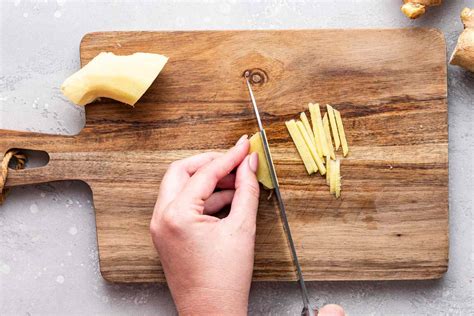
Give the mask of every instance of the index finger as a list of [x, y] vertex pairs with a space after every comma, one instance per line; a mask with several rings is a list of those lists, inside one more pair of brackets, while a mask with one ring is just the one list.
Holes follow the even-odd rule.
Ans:
[[246, 135], [238, 141], [237, 145], [233, 147], [224, 154], [210, 162], [196, 172], [188, 182], [183, 190], [183, 196], [188, 198], [195, 199], [206, 200], [214, 191], [218, 182], [227, 175], [243, 161], [249, 150], [250, 145]]
[[212, 152], [207, 152], [176, 161], [170, 164], [161, 182], [158, 197], [157, 204], [164, 208], [170, 203], [183, 188], [189, 179], [198, 169], [222, 155], [222, 153]]

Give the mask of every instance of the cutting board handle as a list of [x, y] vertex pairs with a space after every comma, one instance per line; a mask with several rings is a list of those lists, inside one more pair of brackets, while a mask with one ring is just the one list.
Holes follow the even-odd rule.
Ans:
[[81, 148], [82, 138], [78, 136], [74, 136], [52, 135], [28, 132], [3, 130], [0, 130], [0, 153], [4, 156], [6, 152], [12, 149], [39, 151], [47, 152], [50, 161], [45, 165], [40, 167], [23, 169], [19, 170], [9, 169], [7, 179], [5, 186], [8, 187], [30, 184], [42, 183], [61, 180], [75, 179], [80, 171], [76, 171], [74, 162], [68, 161], [64, 158], [71, 155], [71, 151], [77, 151], [77, 148]]
[[58, 162], [50, 158], [50, 160], [47, 165], [41, 167], [21, 169], [19, 170], [9, 169], [6, 184], [5, 186], [8, 187], [31, 184], [36, 184], [69, 179], [63, 171]]

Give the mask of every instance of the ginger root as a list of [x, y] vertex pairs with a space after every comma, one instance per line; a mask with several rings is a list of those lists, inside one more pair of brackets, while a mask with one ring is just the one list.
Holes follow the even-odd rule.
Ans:
[[461, 19], [464, 26], [464, 30], [459, 37], [458, 41], [450, 60], [450, 64], [457, 65], [466, 69], [470, 71], [474, 72], [474, 9], [464, 8], [461, 13]]
[[425, 13], [428, 7], [441, 5], [442, 1], [443, 0], [403, 0], [404, 4], [402, 5], [401, 10], [407, 17], [411, 19], [415, 19], [419, 17]]
[[136, 53], [126, 56], [118, 56], [112, 53], [102, 52], [91, 60], [88, 64], [65, 80], [61, 86], [61, 90], [65, 96], [75, 104], [83, 106], [101, 97], [107, 97], [133, 106], [151, 85], [167, 62], [168, 57], [162, 55], [149, 53]]

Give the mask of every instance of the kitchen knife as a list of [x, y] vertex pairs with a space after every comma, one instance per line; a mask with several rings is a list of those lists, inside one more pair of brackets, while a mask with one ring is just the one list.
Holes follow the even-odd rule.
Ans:
[[271, 179], [274, 186], [274, 190], [278, 203], [280, 212], [280, 216], [286, 236], [289, 246], [293, 262], [296, 269], [298, 281], [304, 306], [301, 315], [306, 316], [314, 316], [318, 314], [317, 309], [314, 309], [310, 306], [309, 297], [305, 284], [301, 268], [296, 251], [286, 213], [285, 206], [281, 194], [274, 164], [272, 158], [265, 130], [263, 127], [256, 102], [248, 77], [248, 72], [245, 75], [246, 82], [257, 121], [266, 159], [270, 173]]

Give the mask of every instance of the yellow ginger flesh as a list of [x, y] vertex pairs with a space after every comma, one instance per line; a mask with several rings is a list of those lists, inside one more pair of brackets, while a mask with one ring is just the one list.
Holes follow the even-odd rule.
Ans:
[[257, 179], [265, 187], [269, 189], [273, 189], [274, 187], [273, 182], [272, 182], [269, 169], [264, 150], [261, 135], [260, 133], [256, 133], [249, 139], [250, 143], [250, 148], [249, 153], [257, 152], [258, 156], [258, 160]]
[[126, 56], [118, 56], [112, 53], [102, 52], [81, 69], [66, 79], [62, 84], [61, 89], [64, 95], [75, 104], [82, 106], [92, 102], [99, 97], [107, 97], [133, 106], [151, 85], [165, 65], [168, 59], [166, 56], [148, 53], [136, 53]]
[[286, 126], [298, 152], [302, 160], [308, 174], [314, 173], [318, 171], [318, 167], [313, 159], [304, 139], [294, 119], [289, 121], [285, 122]]

